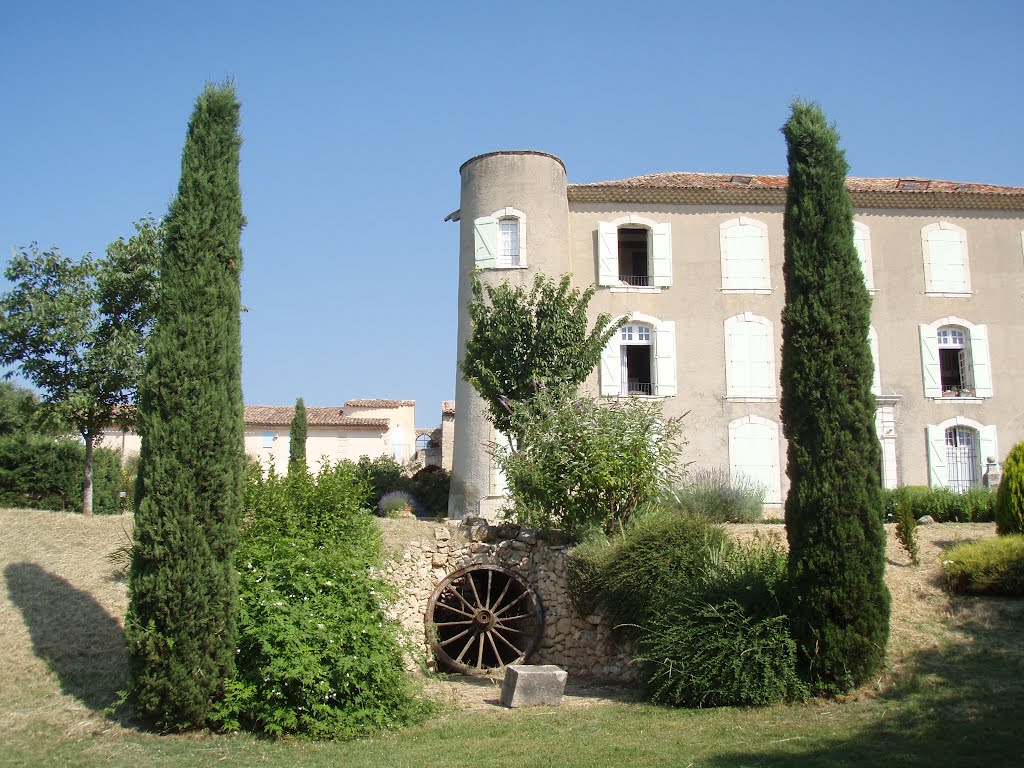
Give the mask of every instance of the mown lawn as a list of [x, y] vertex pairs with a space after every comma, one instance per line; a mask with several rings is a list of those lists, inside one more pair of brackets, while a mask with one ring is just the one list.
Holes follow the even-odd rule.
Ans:
[[939, 588], [938, 559], [953, 541], [994, 535], [991, 526], [932, 526], [922, 530], [923, 567], [912, 570], [895, 544], [889, 550], [889, 578], [894, 597], [893, 640], [888, 671], [872, 686], [845, 701], [822, 701], [757, 709], [671, 710], [640, 704], [600, 704], [588, 707], [531, 710], [445, 709], [424, 725], [348, 743], [260, 740], [247, 735], [158, 736], [140, 732], [102, 715], [123, 683], [122, 618], [126, 601], [123, 581], [104, 556], [121, 544], [131, 518], [84, 518], [56, 513], [0, 510], [0, 561], [5, 587], [0, 609], [0, 766], [326, 766], [352, 768], [363, 766], [705, 766], [1024, 766], [1024, 743], [1018, 726], [1024, 712], [1024, 600], [948, 599]]

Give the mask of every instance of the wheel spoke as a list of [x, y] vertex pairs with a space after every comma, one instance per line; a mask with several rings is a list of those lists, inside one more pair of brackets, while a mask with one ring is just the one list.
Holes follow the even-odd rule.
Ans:
[[446, 646], [464, 636], [472, 630], [466, 629], [450, 638], [439, 643], [439, 646], [442, 647]]
[[487, 588], [486, 594], [487, 600], [484, 606], [485, 609], [490, 609], [490, 599], [492, 595], [492, 583], [493, 571], [488, 569]]
[[455, 626], [459, 626], [470, 625], [473, 623], [470, 619], [465, 621], [434, 622], [434, 627]]
[[478, 669], [483, 669], [484, 635], [478, 635], [479, 646], [477, 659], [477, 663], [476, 665]]
[[524, 598], [529, 594], [525, 591], [517, 597], [500, 610], [495, 612], [495, 616], [500, 616], [510, 609]]
[[513, 632], [517, 634], [523, 635], [527, 634], [527, 630], [518, 629], [504, 624], [500, 622], [496, 622], [495, 628], [504, 631]]
[[501, 622], [511, 621], [523, 619], [529, 617], [529, 614], [521, 614], [513, 616], [502, 616], [500, 619]]
[[512, 583], [512, 580], [506, 580], [504, 587], [500, 594], [491, 607], [491, 611], [496, 611], [501, 602], [505, 597]]
[[517, 656], [522, 656], [523, 652], [515, 645], [503, 636], [500, 631], [495, 630], [494, 633], [499, 639], [516, 652]]
[[444, 609], [465, 617], [472, 619], [474, 614], [466, 612], [451, 605], [447, 603], [441, 603]]
[[475, 638], [475, 635], [471, 635], [469, 639], [458, 655], [455, 659], [456, 663], [461, 663], [463, 657], [472, 644]]
[[467, 578], [471, 587], [474, 597], [476, 601], [476, 605], [472, 606], [474, 610], [483, 606], [483, 603], [480, 598], [476, 587], [475, 580], [471, 573]]
[[486, 633], [486, 637], [493, 651], [496, 661], [500, 664], [504, 662], [500, 654], [492, 636], [494, 633], [490, 631]]
[[475, 614], [475, 608], [454, 586], [450, 587], [452, 593], [469, 609], [471, 613], [467, 615], [471, 616]]

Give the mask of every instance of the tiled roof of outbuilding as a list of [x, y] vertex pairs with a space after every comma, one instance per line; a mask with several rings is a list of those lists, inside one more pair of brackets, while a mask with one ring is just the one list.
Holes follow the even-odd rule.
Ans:
[[[337, 407], [306, 407], [308, 426], [325, 426], [374, 429], [380, 428], [386, 429], [390, 426], [387, 418], [376, 418], [349, 417], [344, 415], [342, 409]], [[244, 421], [247, 426], [290, 426], [294, 413], [294, 408], [290, 406], [255, 406], [244, 406]]]
[[[645, 175], [618, 180], [568, 185], [569, 202], [629, 202], [707, 204], [783, 204], [788, 179], [785, 175], [728, 174], [681, 172], [670, 172]], [[858, 207], [933, 208], [939, 207], [1024, 210], [1024, 188], [978, 183], [915, 178], [870, 178], [848, 177], [846, 182], [853, 204]]]
[[396, 408], [415, 405], [415, 400], [399, 400], [377, 399], [354, 399], [345, 401], [345, 406], [354, 407], [381, 408]]

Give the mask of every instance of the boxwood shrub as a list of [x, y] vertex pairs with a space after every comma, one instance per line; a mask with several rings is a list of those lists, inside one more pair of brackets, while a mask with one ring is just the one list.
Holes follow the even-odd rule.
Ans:
[[974, 489], [961, 494], [944, 489], [933, 489], [923, 486], [905, 486], [900, 488], [883, 490], [884, 521], [893, 523], [897, 518], [900, 504], [906, 505], [916, 520], [928, 514], [937, 522], [954, 522], [975, 523], [994, 522], [995, 516], [996, 494], [985, 489]]
[[956, 545], [944, 554], [942, 564], [948, 587], [955, 592], [980, 595], [1024, 596], [1024, 535], [1014, 534]]

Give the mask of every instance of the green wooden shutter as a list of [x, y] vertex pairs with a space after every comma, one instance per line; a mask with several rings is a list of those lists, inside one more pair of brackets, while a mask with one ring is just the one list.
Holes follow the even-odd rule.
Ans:
[[945, 429], [930, 425], [926, 428], [929, 475], [929, 485], [933, 488], [945, 488], [948, 484], [948, 475], [946, 455]]
[[986, 325], [977, 325], [970, 329], [970, 349], [975, 393], [976, 397], [993, 397], [993, 389], [988, 338]]
[[621, 356], [619, 340], [619, 330], [610, 340], [601, 355], [600, 368], [600, 395], [612, 397], [617, 396], [621, 393]]
[[490, 216], [474, 219], [475, 259], [476, 268], [481, 269], [493, 268], [497, 266], [498, 220]]
[[665, 321], [657, 324], [655, 328], [655, 362], [656, 366], [655, 379], [655, 394], [659, 396], [673, 396], [677, 394], [675, 327], [674, 321]]
[[937, 330], [929, 325], [919, 325], [922, 360], [922, 368], [925, 396], [931, 398], [941, 397], [942, 393], [937, 334]]

